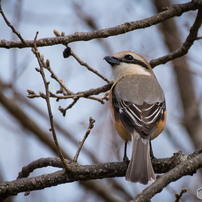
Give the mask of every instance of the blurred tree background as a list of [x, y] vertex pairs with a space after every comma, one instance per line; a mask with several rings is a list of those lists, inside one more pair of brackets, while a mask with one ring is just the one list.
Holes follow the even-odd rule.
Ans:
[[[37, 159], [47, 157], [58, 157], [58, 153], [52, 138], [45, 99], [39, 98], [27, 99], [27, 88], [37, 93], [45, 91], [41, 76], [34, 68], [40, 66], [30, 48], [15, 48], [7, 49], [1, 46], [0, 53], [0, 181], [11, 181], [15, 179], [22, 167]], [[55, 37], [53, 31], [54, 29], [67, 35], [77, 32], [89, 32], [115, 26], [127, 22], [140, 20], [150, 17], [176, 3], [185, 3], [184, 0], [179, 1], [169, 0], [161, 1], [155, 0], [151, 1], [107, 0], [98, 1], [86, 0], [33, 1], [19, 0], [9, 0], [0, 2], [4, 13], [16, 30], [20, 33], [24, 40], [33, 40], [38, 30], [38, 38]], [[180, 150], [187, 155], [193, 152], [202, 145], [202, 121], [201, 117], [202, 107], [201, 95], [202, 83], [202, 62], [201, 58], [202, 48], [201, 36], [202, 32], [200, 28], [198, 35], [199, 37], [186, 55], [165, 64], [155, 67], [154, 71], [165, 93], [167, 105], [167, 122], [166, 127], [162, 134], [152, 143], [155, 156], [159, 158], [171, 157], [176, 152]], [[85, 143], [79, 156], [78, 163], [91, 165], [100, 162], [122, 161], [124, 144], [113, 128], [108, 103], [105, 99], [105, 93], [101, 93], [91, 99], [81, 98], [71, 105], [76, 100], [70, 99], [61, 99], [57, 102], [56, 98], [51, 98], [51, 104], [57, 137], [66, 158], [72, 159], [76, 152], [89, 124], [89, 116], [96, 120], [95, 125]], [[107, 55], [111, 55], [122, 50], [130, 50], [141, 54], [149, 61], [156, 59], [180, 48], [188, 35], [197, 15], [197, 11], [189, 11], [178, 17], [172, 18], [154, 26], [106, 38], [75, 42], [68, 44], [74, 53], [109, 80], [113, 80], [110, 67], [103, 59]], [[8, 201], [95, 201], [128, 201], [143, 190], [146, 186], [128, 182], [121, 176], [120, 178], [85, 181], [62, 184], [38, 191], [32, 191], [27, 197], [22, 193], [8, 199]], [[71, 56], [67, 58], [63, 57], [64, 45], [37, 47], [42, 55], [50, 60], [50, 66], [59, 79], [63, 80], [68, 88], [74, 93], [100, 87], [108, 83], [80, 64]], [[184, 177], [168, 186], [153, 198], [154, 201], [174, 201], [176, 192], [180, 192], [185, 187], [189, 190], [182, 196], [184, 201], [196, 201], [196, 190], [202, 186], [202, 177], [198, 171], [196, 175]], [[5, 22], [1, 15], [0, 20], [0, 40], [15, 41], [19, 40]], [[60, 89], [60, 85], [52, 78], [50, 72], [44, 71], [49, 82], [50, 91], [54, 93]], [[35, 176], [55, 171], [55, 168], [49, 167], [37, 170], [30, 176]], [[65, 108], [69, 106], [64, 117], [58, 107]], [[129, 146], [129, 156], [131, 151]]]

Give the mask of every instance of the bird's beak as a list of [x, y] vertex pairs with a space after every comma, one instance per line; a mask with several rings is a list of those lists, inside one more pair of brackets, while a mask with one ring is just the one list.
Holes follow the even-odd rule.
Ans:
[[114, 57], [112, 56], [113, 57], [109, 56], [105, 56], [107, 57], [104, 57], [104, 61], [105, 59], [109, 64], [113, 66], [113, 65], [117, 65], [120, 64], [120, 61]]

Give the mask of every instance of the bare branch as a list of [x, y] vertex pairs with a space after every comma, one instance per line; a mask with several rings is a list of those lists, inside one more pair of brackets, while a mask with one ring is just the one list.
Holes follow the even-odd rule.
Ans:
[[[172, 18], [175, 16], [179, 16], [183, 14], [185, 12], [198, 9], [202, 6], [202, 1], [200, 0], [195, 0], [187, 3], [181, 4], [176, 4], [172, 6], [167, 8], [168, 9], [151, 17], [141, 20], [131, 22], [127, 22], [123, 24], [110, 28], [95, 31], [91, 32], [77, 32], [71, 35], [57, 37], [43, 38], [36, 41], [36, 43], [37, 47], [46, 46], [50, 46], [60, 44], [64, 44], [64, 45], [77, 41], [88, 41], [93, 39], [104, 38], [121, 34], [132, 31], [138, 29], [146, 28], [159, 23], [170, 18]], [[20, 48], [33, 47], [34, 45], [34, 41], [32, 40], [27, 40], [25, 45], [23, 42], [13, 41], [0, 40], [0, 47], [7, 48]]]
[[[44, 94], [45, 101], [46, 99], [47, 106], [49, 117], [51, 127], [50, 131], [52, 132], [53, 138], [59, 154], [59, 156], [61, 160], [66, 171], [69, 171], [70, 168], [69, 167], [65, 162], [64, 157], [61, 150], [56, 134], [54, 126], [53, 117], [53, 116], [50, 103], [49, 94], [49, 82], [46, 81], [46, 79], [45, 74], [43, 69], [45, 66], [43, 59], [40, 55], [40, 54], [37, 48], [36, 44], [35, 42], [34, 44], [34, 48], [32, 50], [36, 57], [40, 67], [40, 73], [42, 77], [44, 83], [46, 94], [45, 96]], [[38, 32], [37, 32], [34, 41], [36, 42], [36, 37], [37, 39]]]
[[[116, 177], [120, 177], [124, 176], [127, 168], [127, 163], [123, 162], [100, 163], [93, 165], [79, 165], [69, 161], [65, 160], [71, 169], [67, 172], [63, 170], [55, 172], [51, 174], [47, 174], [35, 177], [26, 178], [33, 170], [47, 166], [51, 166], [63, 168], [63, 164], [59, 158], [48, 158], [37, 160], [24, 167], [18, 177], [18, 179], [10, 182], [2, 182], [0, 185], [0, 197], [6, 197], [20, 192], [36, 190], [64, 183], [94, 179], [98, 179]], [[157, 193], [161, 191], [164, 187], [172, 181], [174, 181], [186, 175], [191, 175], [195, 173], [197, 169], [202, 168], [202, 147], [194, 153], [188, 156], [185, 161], [180, 154], [177, 158], [175, 154], [173, 157], [164, 159], [158, 159], [152, 160], [152, 163], [156, 172], [161, 173], [167, 172], [159, 178], [150, 186], [143, 191], [136, 199], [140, 201], [146, 201]]]
[[59, 111], [63, 114], [64, 117], [66, 115], [66, 111], [71, 108], [76, 104], [79, 99], [80, 98], [75, 96], [73, 99], [73, 102], [66, 107], [67, 108], [63, 108], [60, 106], [58, 107]]
[[1, 0], [0, 1], [0, 12], [1, 14], [4, 19], [4, 20], [9, 27], [10, 27], [14, 34], [16, 34], [21, 41], [22, 44], [26, 45], [26, 41], [23, 39], [21, 35], [14, 27], [9, 21], [6, 17], [3, 11], [1, 3]]
[[89, 99], [95, 100], [101, 103], [102, 104], [104, 104], [104, 100], [108, 100], [109, 93], [107, 92], [103, 95], [105, 96], [100, 97], [90, 96], [86, 97]]
[[50, 72], [51, 76], [51, 78], [55, 79], [59, 84], [62, 90], [63, 94], [68, 95], [75, 94], [71, 91], [65, 86], [65, 82], [57, 77], [56, 75], [50, 66], [50, 62], [47, 58], [46, 63], [44, 67], [45, 68]]
[[91, 116], [89, 119], [89, 125], [87, 130], [82, 141], [81, 142], [75, 156], [74, 157], [73, 161], [76, 162], [77, 162], [78, 158], [79, 155], [85, 141], [90, 133], [92, 128], [94, 127], [94, 123], [95, 121]]
[[[110, 81], [110, 83], [103, 86], [99, 87], [95, 89], [91, 89], [84, 91], [78, 92], [74, 94], [67, 95], [61, 96], [62, 95], [57, 95], [51, 92], [48, 93], [50, 93], [50, 97], [57, 98], [57, 100], [62, 99], [74, 98], [72, 99], [81, 98], [87, 98], [96, 100], [102, 103], [103, 103], [103, 100], [108, 100], [108, 95], [107, 90], [108, 92], [113, 84], [113, 81]], [[28, 94], [27, 97], [31, 98], [35, 98], [41, 97], [40, 93], [38, 94], [33, 91], [34, 90], [28, 89], [27, 90]], [[97, 95], [104, 92], [106, 92], [106, 93], [103, 97], [99, 98], [96, 98], [90, 95]]]
[[77, 92], [75, 95], [79, 97], [87, 97], [91, 95], [97, 95], [103, 92], [105, 92], [111, 89], [111, 87], [113, 84], [112, 80], [110, 83], [103, 86], [99, 87], [95, 89], [90, 89], [86, 91]]
[[[19, 178], [23, 178], [27, 177], [36, 169], [45, 167], [50, 166], [59, 168], [63, 168], [62, 162], [61, 162], [60, 158], [52, 158], [48, 157], [50, 158], [41, 158], [30, 163], [26, 166], [23, 167], [21, 172], [19, 174], [17, 179]], [[183, 160], [185, 158], [184, 154], [181, 153], [183, 152], [177, 152], [179, 153], [175, 153], [172, 157], [168, 158], [156, 159], [152, 159], [152, 164], [156, 173], [163, 173], [167, 172], [172, 169], [176, 166], [180, 164]], [[191, 154], [190, 153], [189, 158], [193, 158], [193, 157], [202, 153], [202, 148]], [[71, 161], [67, 160], [65, 160], [66, 162], [72, 166], [77, 164]], [[121, 164], [125, 164], [125, 162], [120, 162]]]
[[90, 89], [86, 91], [78, 92], [76, 94], [64, 96], [64, 97], [69, 98], [73, 98], [73, 102], [65, 108], [63, 108], [60, 106], [59, 105], [59, 109], [63, 115], [64, 116], [66, 115], [66, 111], [74, 106], [79, 99], [80, 98], [82, 97], [96, 100], [102, 103], [103, 103], [103, 99], [107, 99], [108, 93], [105, 94], [101, 99], [90, 96], [92, 95], [96, 95], [100, 93], [105, 92], [109, 90], [110, 90], [111, 86], [112, 86], [113, 82], [110, 83], [96, 89]]
[[74, 52], [74, 50], [73, 52], [71, 48], [71, 53], [70, 53], [77, 61], [81, 66], [85, 66], [88, 70], [92, 72], [102, 79], [108, 83], [112, 82], [110, 81], [101, 74], [96, 70], [91, 67], [86, 63], [79, 58]]
[[[43, 67], [47, 69], [50, 73], [52, 78], [56, 80], [59, 84], [60, 86], [60, 90], [59, 90], [55, 93], [63, 93], [63, 96], [59, 95], [57, 95], [49, 91], [49, 97], [52, 97], [57, 98], [57, 102], [60, 99], [65, 99], [72, 98], [73, 100], [74, 101], [65, 108], [61, 108], [63, 107], [59, 106], [59, 109], [63, 114], [64, 117], [66, 115], [66, 111], [74, 106], [81, 97], [86, 97], [84, 98], [92, 99], [98, 101], [103, 104], [105, 102], [102, 100], [107, 100], [108, 94], [106, 93], [102, 98], [98, 98], [93, 96], [91, 96], [91, 94], [93, 95], [94, 94], [93, 90], [91, 89], [87, 91], [81, 92], [76, 93], [76, 94], [69, 90], [65, 85], [64, 81], [58, 78], [51, 68], [50, 66], [50, 62], [47, 58], [46, 63], [42, 62], [43, 63]], [[114, 83], [111, 81], [110, 81], [95, 70], [86, 63], [85, 63], [68, 47], [67, 47], [64, 52], [64, 56], [65, 58], [70, 56], [71, 55], [82, 65], [87, 67], [88, 70], [91, 71], [100, 77], [108, 83], [110, 88], [110, 86]], [[41, 97], [45, 99], [46, 99], [46, 96], [42, 93], [36, 94], [33, 90], [29, 89], [27, 89], [28, 94], [27, 97], [30, 98], [34, 98]], [[96, 94], [103, 92], [102, 87], [101, 88], [95, 89], [94, 88]], [[60, 35], [55, 29], [54, 33], [58, 35], [56, 36], [60, 36]], [[42, 71], [38, 68], [36, 68], [36, 71], [40, 72]], [[107, 88], [106, 91], [108, 90]], [[100, 92], [97, 91], [99, 90]]]
[[[104, 104], [104, 100], [108, 100], [108, 91], [107, 93], [106, 91], [110, 90], [111, 87], [113, 83], [112, 81], [109, 81], [109, 84], [107, 84], [101, 87], [94, 89], [90, 89], [86, 91], [78, 92], [74, 94], [70, 90], [66, 88], [65, 83], [61, 88], [63, 89], [65, 86], [64, 91], [72, 94], [64, 95], [57, 95], [49, 91], [49, 97], [57, 98], [57, 102], [60, 99], [67, 99], [72, 98], [73, 100], [71, 104], [70, 104], [65, 108], [64, 108], [60, 106], [58, 108], [63, 115], [64, 116], [66, 115], [66, 111], [74, 106], [81, 97], [98, 101], [99, 102], [102, 104]], [[43, 93], [39, 92], [39, 94], [35, 93], [33, 90], [29, 89], [27, 89], [28, 94], [27, 97], [32, 99], [33, 98], [37, 98], [41, 97], [45, 99], [46, 99], [46, 97]], [[92, 95], [96, 95], [102, 93], [105, 92], [105, 95], [100, 98], [92, 96]], [[40, 72], [38, 68], [36, 68], [38, 72], [39, 71]], [[61, 90], [57, 92], [62, 92], [63, 90]], [[64, 83], [61, 81], [60, 79], [60, 83]], [[52, 73], [52, 70], [51, 71]]]
[[179, 49], [167, 55], [154, 60], [151, 60], [150, 63], [151, 66], [154, 67], [160, 64], [164, 64], [167, 63], [167, 62], [180, 57], [188, 53], [189, 50], [193, 44], [196, 39], [197, 41], [197, 36], [199, 28], [201, 27], [202, 19], [202, 9], [199, 9], [194, 23], [190, 30], [189, 34], [186, 39], [185, 41]]
[[[125, 173], [127, 165], [124, 163], [111, 163], [99, 164], [87, 166], [82, 166], [75, 164], [70, 163], [72, 164], [67, 164], [71, 167], [71, 171], [67, 172], [63, 170], [55, 172], [51, 174], [47, 174], [35, 177], [27, 178], [21, 178], [11, 182], [4, 182], [0, 184], [0, 197], [4, 197], [15, 194], [21, 192], [28, 191], [37, 190], [52, 186], [55, 186], [59, 184], [76, 181], [82, 180], [97, 179], [101, 179], [105, 177], [123, 176]], [[70, 162], [65, 162], [68, 163]]]

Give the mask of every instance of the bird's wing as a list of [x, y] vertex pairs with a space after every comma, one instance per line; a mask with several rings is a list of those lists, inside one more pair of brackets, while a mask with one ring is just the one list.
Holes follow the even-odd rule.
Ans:
[[[160, 100], [158, 97], [157, 97], [159, 93], [157, 93], [156, 97], [150, 92], [145, 92], [146, 95], [140, 96], [139, 95], [139, 88], [137, 91], [134, 87], [133, 91], [128, 94], [129, 97], [128, 100], [126, 94], [123, 99], [120, 95], [119, 90], [114, 88], [119, 88], [119, 86], [115, 86], [112, 90], [112, 105], [114, 109], [114, 115], [116, 120], [120, 120], [122, 123], [127, 132], [131, 133], [135, 130], [142, 136], [153, 135], [153, 134], [155, 127], [159, 121], [164, 119], [164, 112], [166, 107], [165, 102], [164, 96], [161, 96]], [[138, 104], [136, 101], [136, 97], [139, 97], [137, 96], [141, 97], [148, 98], [141, 101], [141, 99], [138, 100]], [[147, 103], [147, 99], [149, 100], [150, 94], [151, 96], [150, 103]], [[152, 98], [155, 97], [155, 99]]]
[[155, 127], [158, 122], [164, 118], [165, 102], [157, 102], [152, 104], [148, 104], [145, 102], [141, 105], [140, 105], [122, 100], [117, 100], [114, 96], [112, 99], [112, 104], [114, 107], [115, 115], [115, 119], [119, 119], [122, 123], [126, 130], [130, 133], [134, 130], [135, 130], [142, 136], [146, 136], [152, 134]]

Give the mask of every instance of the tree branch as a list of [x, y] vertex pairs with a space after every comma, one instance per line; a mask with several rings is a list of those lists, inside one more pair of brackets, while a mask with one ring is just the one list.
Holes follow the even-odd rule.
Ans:
[[77, 163], [78, 157], [80, 153], [84, 143], [91, 131], [91, 130], [94, 126], [94, 124], [95, 120], [91, 117], [89, 119], [89, 125], [87, 130], [82, 141], [81, 142], [77, 151], [73, 159], [73, 161]]
[[[64, 183], [87, 180], [107, 178], [116, 177], [124, 177], [127, 167], [127, 163], [123, 162], [117, 162], [101, 163], [93, 165], [79, 165], [69, 161], [65, 160], [69, 167], [71, 168], [69, 172], [65, 172], [64, 170], [59, 171], [49, 174], [45, 174], [40, 176], [28, 178], [29, 174], [35, 170], [35, 169], [50, 166], [62, 168], [63, 166], [59, 158], [43, 158], [32, 162], [28, 165], [23, 168], [16, 180], [9, 182], [4, 182], [0, 184], [0, 197], [5, 197], [16, 194], [22, 192], [43, 189], [47, 187], [54, 186]], [[155, 187], [154, 191], [147, 191], [143, 192], [143, 196], [151, 197], [162, 190], [164, 186], [172, 181], [174, 181], [185, 175], [191, 175], [196, 172], [196, 170], [202, 167], [202, 148], [193, 153], [189, 155], [186, 160], [184, 160], [186, 157], [180, 152], [176, 154], [170, 158], [162, 159], [153, 159], [152, 162], [154, 169], [156, 173], [161, 173], [168, 172], [151, 185]]]
[[180, 57], [188, 53], [189, 50], [193, 44], [196, 39], [197, 41], [197, 36], [199, 28], [201, 27], [202, 19], [202, 9], [199, 9], [194, 23], [191, 28], [189, 34], [186, 39], [185, 41], [180, 48], [169, 54], [165, 56], [161, 57], [157, 59], [151, 60], [150, 63], [151, 66], [154, 67], [160, 64], [164, 64], [167, 63], [167, 62]]
[[[63, 166], [66, 171], [69, 171], [69, 167], [65, 162], [65, 160], [61, 149], [58, 141], [54, 125], [53, 116], [51, 108], [50, 100], [49, 97], [50, 97], [49, 92], [49, 82], [47, 82], [44, 71], [45, 64], [44, 61], [40, 55], [40, 53], [37, 48], [36, 44], [35, 42], [34, 44], [34, 48], [32, 50], [36, 57], [39, 65], [40, 67], [40, 71], [39, 71], [42, 77], [45, 88], [45, 91], [46, 93], [44, 97], [46, 101], [47, 107], [49, 118], [50, 126], [51, 126], [50, 130], [52, 133], [53, 139], [58, 151], [58, 154], [60, 158], [62, 163], [63, 163]], [[36, 42], [36, 37], [37, 39], [38, 32], [37, 32], [34, 41]]]
[[127, 165], [124, 163], [106, 163], [104, 164], [99, 164], [88, 166], [82, 166], [75, 164], [68, 164], [73, 170], [69, 171], [71, 172], [66, 172], [63, 170], [58, 171], [51, 174], [45, 174], [40, 176], [28, 178], [21, 178], [11, 182], [4, 182], [0, 184], [0, 197], [5, 197], [16, 194], [20, 192], [36, 190], [43, 189], [47, 187], [54, 186], [64, 183], [82, 180], [99, 179], [105, 178], [107, 177], [124, 176]]
[[9, 27], [10, 27], [14, 34], [16, 34], [21, 41], [22, 44], [26, 45], [26, 43], [22, 36], [21, 35], [9, 21], [6, 17], [2, 9], [1, 0], [0, 1], [0, 12], [1, 14], [4, 19], [4, 20], [8, 26]]
[[109, 84], [111, 81], [110, 81], [101, 74], [96, 70], [91, 67], [86, 63], [80, 59], [72, 49], [70, 51], [71, 57], [72, 55], [75, 59], [81, 66], [85, 66], [88, 70], [92, 72], [105, 81]]
[[[202, 1], [200, 0], [195, 0], [187, 3], [181, 4], [176, 4], [170, 7], [166, 10], [155, 15], [151, 17], [141, 20], [129, 22], [110, 28], [95, 31], [91, 32], [77, 32], [73, 34], [65, 36], [53, 37], [47, 38], [43, 38], [36, 41], [36, 46], [39, 47], [46, 46], [50, 46], [59, 44], [63, 44], [66, 45], [72, 42], [79, 41], [88, 41], [93, 39], [104, 38], [121, 34], [132, 31], [138, 29], [146, 28], [159, 23], [175, 16], [179, 16], [183, 14], [185, 12], [198, 9], [202, 6]], [[34, 45], [34, 41], [32, 40], [27, 40], [26, 39], [25, 44], [20, 41], [14, 41], [0, 40], [0, 47], [7, 48], [20, 48], [33, 47]]]

